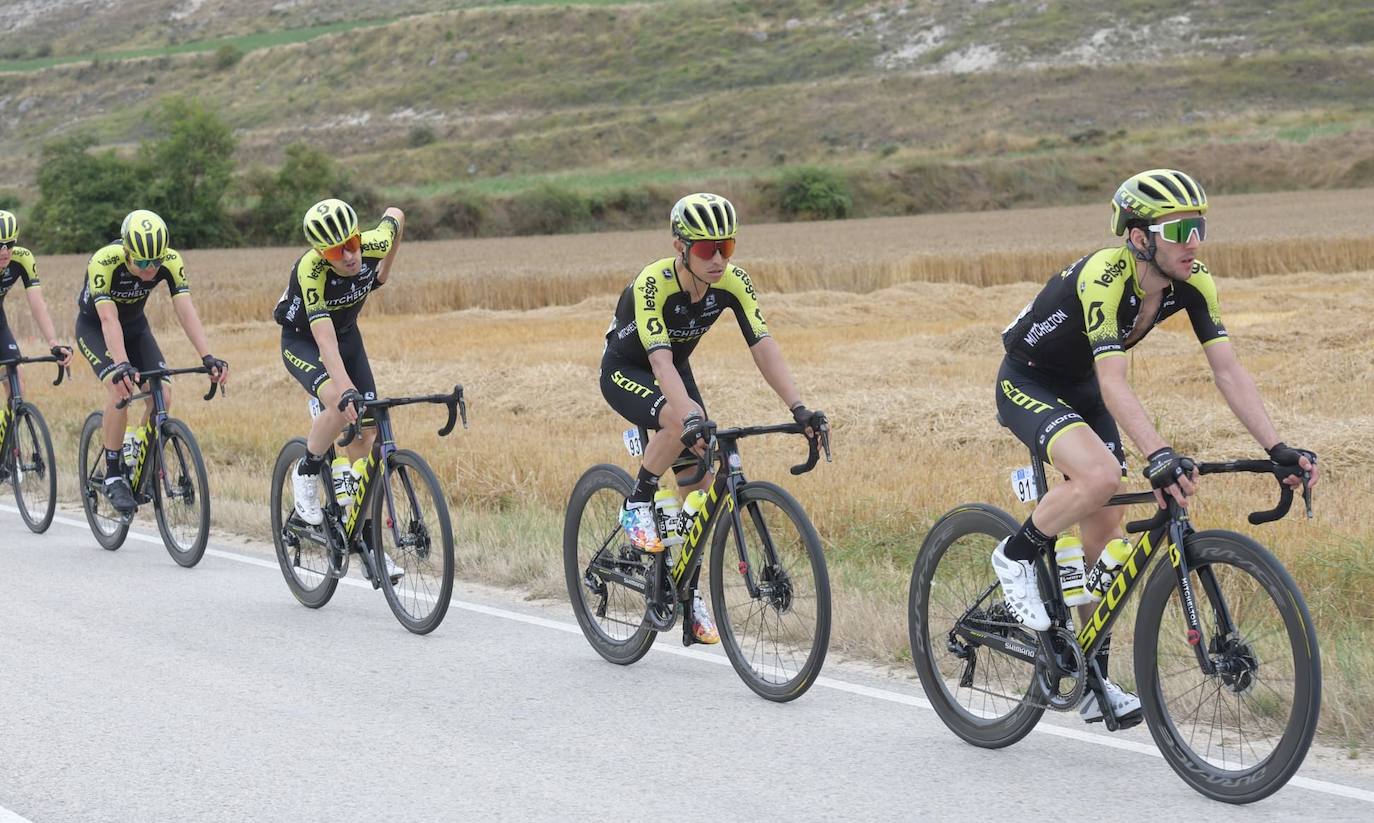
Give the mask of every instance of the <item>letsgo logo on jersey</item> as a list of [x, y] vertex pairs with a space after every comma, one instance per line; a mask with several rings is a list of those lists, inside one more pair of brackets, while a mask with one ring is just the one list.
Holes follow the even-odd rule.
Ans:
[[1032, 324], [1024, 339], [1027, 345], [1033, 347], [1042, 339], [1055, 330], [1068, 319], [1068, 313], [1062, 308], [1057, 310], [1043, 321]]
[[1105, 287], [1110, 286], [1113, 281], [1124, 273], [1127, 264], [1126, 260], [1122, 259], [1106, 267], [1101, 275], [1092, 281], [1094, 284]]
[[652, 276], [647, 276], [640, 288], [646, 308], [652, 310], [656, 308], [656, 300], [658, 288], [656, 278]]

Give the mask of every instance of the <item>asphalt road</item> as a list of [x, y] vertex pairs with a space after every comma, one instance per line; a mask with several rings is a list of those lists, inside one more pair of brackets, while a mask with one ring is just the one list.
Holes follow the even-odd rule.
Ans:
[[10, 506], [0, 509], [0, 821], [443, 820], [1023, 820], [1109, 816], [1115, 820], [1374, 820], [1374, 780], [1329, 761], [1309, 762], [1289, 786], [1268, 800], [1242, 809], [1208, 801], [1184, 785], [1158, 756], [1143, 728], [1112, 736], [1065, 716], [1047, 717], [1027, 739], [1001, 752], [979, 750], [956, 739], [930, 710], [914, 680], [834, 663], [810, 692], [793, 704], [774, 705], [752, 695], [718, 651], [684, 650], [673, 637], [633, 667], [602, 662], [583, 639], [566, 604], [528, 603], [507, 592], [460, 584], [445, 624], [427, 638], [407, 634], [367, 584], [343, 586], [324, 610], [305, 610], [290, 596], [268, 547], [213, 548], [195, 570], [176, 567], [144, 521], [118, 553], [99, 549], [79, 514], [61, 513], [47, 535], [31, 536]]

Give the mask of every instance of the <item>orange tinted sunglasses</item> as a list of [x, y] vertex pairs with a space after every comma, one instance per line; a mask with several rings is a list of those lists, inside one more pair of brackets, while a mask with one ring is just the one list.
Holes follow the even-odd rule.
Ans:
[[729, 259], [733, 254], [736, 242], [734, 238], [718, 240], [701, 240], [691, 242], [688, 247], [690, 254], [703, 260], [713, 259], [718, 249], [723, 259]]
[[343, 259], [345, 252], [354, 253], [359, 251], [361, 243], [360, 234], [354, 233], [347, 240], [340, 244], [323, 249], [319, 254], [327, 260], [333, 262], [338, 262]]

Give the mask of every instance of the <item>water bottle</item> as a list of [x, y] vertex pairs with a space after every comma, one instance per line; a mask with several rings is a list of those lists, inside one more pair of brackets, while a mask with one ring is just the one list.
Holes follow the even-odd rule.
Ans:
[[684, 537], [690, 530], [698, 513], [705, 507], [707, 498], [706, 492], [699, 489], [689, 493], [684, 501], [679, 519], [679, 531]]
[[341, 508], [346, 508], [354, 502], [356, 483], [353, 474], [352, 464], [346, 456], [337, 456], [331, 463], [331, 474], [335, 498]]
[[1116, 575], [1116, 571], [1131, 555], [1134, 548], [1130, 542], [1121, 538], [1115, 538], [1107, 543], [1093, 569], [1088, 572], [1085, 587], [1094, 601], [1101, 600], [1111, 587]]
[[660, 527], [660, 540], [666, 548], [679, 545], [684, 541], [679, 526], [681, 510], [679, 502], [671, 490], [661, 489], [656, 492], [654, 501]]
[[1085, 588], [1086, 573], [1084, 552], [1081, 542], [1070, 534], [1058, 538], [1055, 545], [1057, 566], [1065, 603], [1069, 606], [1087, 605], [1095, 600]]

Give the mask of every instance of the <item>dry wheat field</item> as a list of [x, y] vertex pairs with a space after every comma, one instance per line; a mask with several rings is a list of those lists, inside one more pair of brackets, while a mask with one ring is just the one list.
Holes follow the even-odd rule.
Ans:
[[[1026, 453], [993, 419], [993, 379], [1000, 356], [999, 332], [1050, 275], [1075, 257], [1109, 243], [1106, 207], [746, 227], [737, 257], [759, 286], [764, 310], [810, 405], [827, 410], [834, 423], [835, 462], [797, 479], [785, 471], [805, 453], [800, 438], [744, 443], [745, 473], [783, 483], [804, 504], [826, 541], [835, 599], [834, 653], [853, 658], [907, 661], [905, 587], [928, 524], [957, 503], [982, 499], [1024, 517], [1006, 479]], [[472, 429], [438, 441], [439, 409], [403, 409], [395, 417], [402, 442], [427, 456], [451, 495], [462, 577], [519, 587], [538, 597], [562, 598], [561, 511], [575, 478], [592, 462], [631, 464], [620, 443], [621, 421], [604, 405], [596, 381], [601, 342], [618, 291], [644, 263], [667, 252], [667, 233], [639, 233], [408, 244], [402, 248], [393, 281], [370, 300], [361, 323], [382, 394], [442, 391], [461, 381], [469, 392]], [[1271, 485], [1260, 479], [1208, 478], [1194, 512], [1198, 525], [1248, 532], [1275, 550], [1303, 586], [1323, 643], [1328, 701], [1322, 724], [1333, 740], [1358, 748], [1374, 743], [1374, 710], [1363, 697], [1374, 674], [1374, 610], [1365, 594], [1374, 582], [1374, 417], [1369, 396], [1374, 390], [1374, 233], [1367, 223], [1374, 191], [1218, 198], [1211, 240], [1200, 255], [1219, 277], [1223, 317], [1284, 438], [1320, 453], [1324, 472], [1313, 522], [1294, 515], [1273, 526], [1250, 528], [1243, 514], [1273, 504]], [[305, 396], [280, 364], [271, 312], [298, 249], [189, 251], [188, 273], [215, 352], [234, 367], [229, 397], [203, 404], [201, 384], [179, 382], [173, 413], [191, 423], [208, 458], [217, 527], [266, 539], [268, 475], [279, 445], [308, 426]], [[1133, 382], [1166, 438], [1183, 451], [1205, 459], [1260, 456], [1217, 392], [1186, 321], [1176, 316], [1131, 355]], [[732, 322], [726, 319], [700, 346], [693, 364], [712, 416], [724, 425], [783, 422], [787, 412], [758, 375]], [[44, 369], [26, 371], [27, 392], [50, 419], [69, 501], [78, 427], [100, 396], [93, 376], [83, 365], [70, 385], [48, 387]], [[82, 258], [40, 256], [45, 293], [63, 331], [70, 329]], [[171, 364], [194, 364], [194, 354], [158, 293], [149, 314]], [[6, 303], [26, 349], [38, 351], [22, 297]]]

